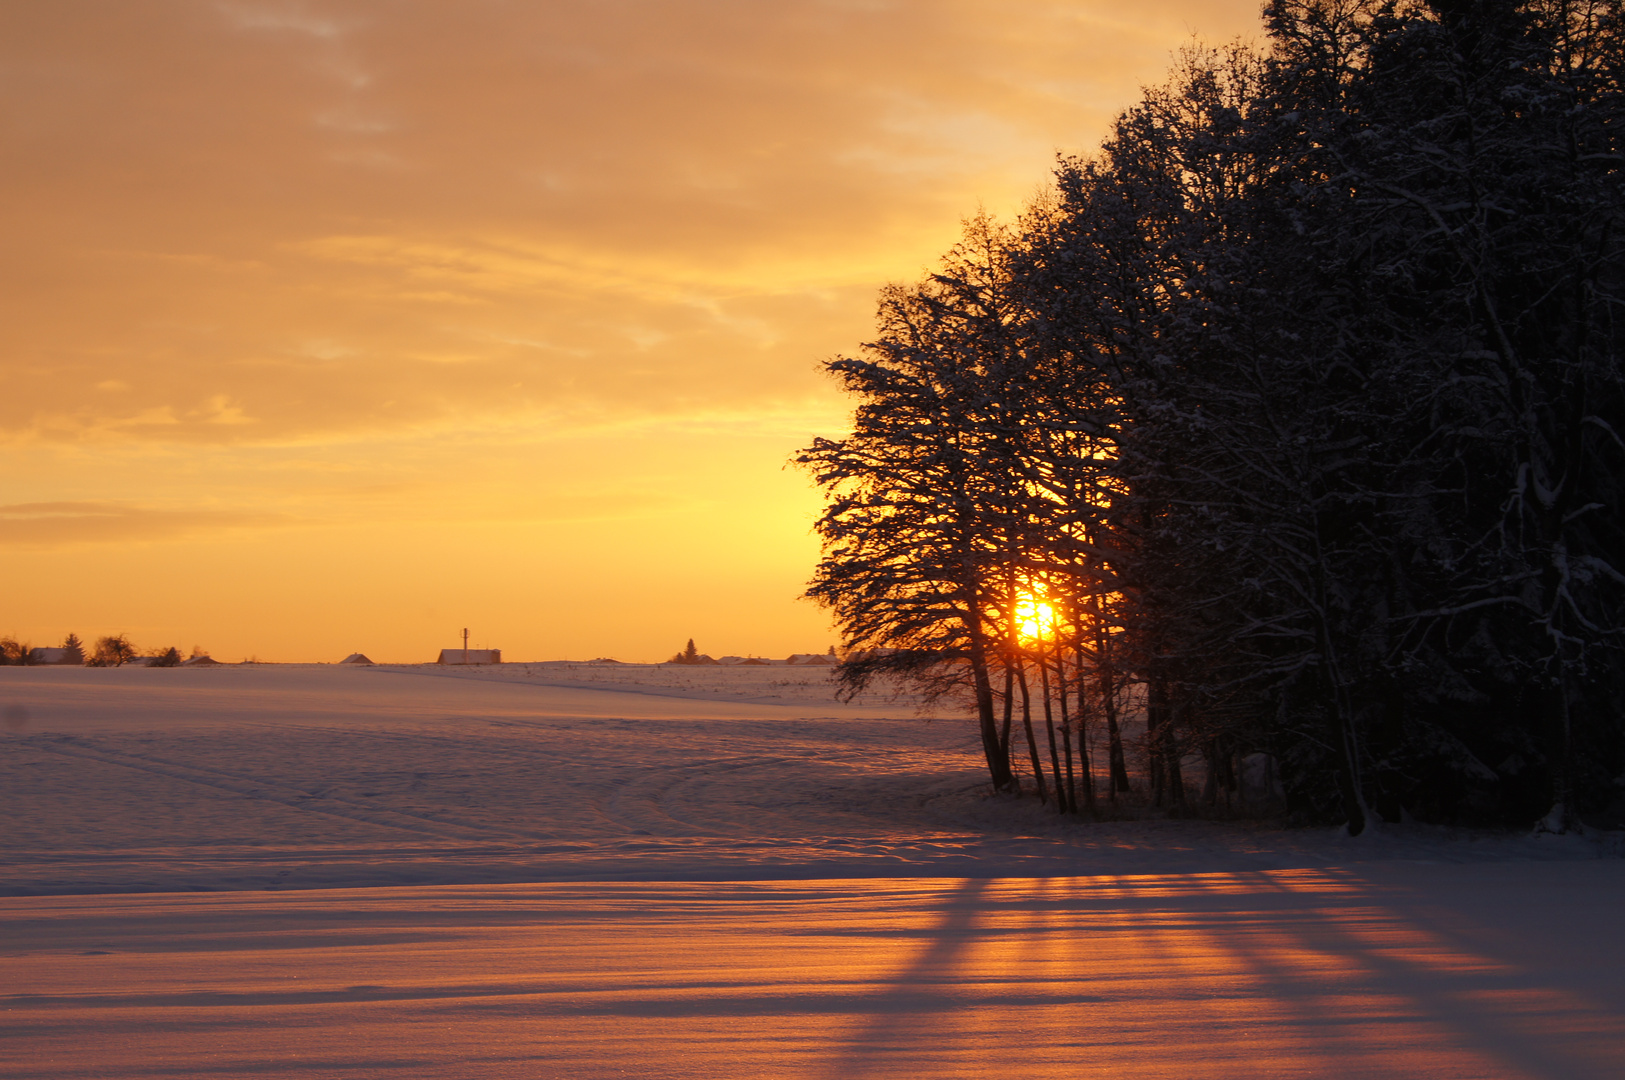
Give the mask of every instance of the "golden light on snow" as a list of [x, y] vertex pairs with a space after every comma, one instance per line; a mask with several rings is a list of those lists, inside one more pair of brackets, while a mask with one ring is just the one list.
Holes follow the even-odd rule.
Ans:
[[835, 701], [822, 674], [788, 667], [508, 664], [471, 670], [266, 664], [174, 669], [0, 666], [4, 877], [0, 908], [0, 1075], [197, 1077], [372, 1075], [451, 1080], [536, 1076], [915, 1080], [921, 1078], [1357, 1077], [1378, 1080], [1620, 1076], [1625, 1065], [1625, 988], [1618, 977], [1625, 862], [1553, 838], [1415, 830], [1353, 840], [1332, 831], [1191, 820], [1066, 822], [1009, 799], [988, 799], [963, 719], [907, 698]]
[[[633, 1075], [889, 1078], [1013, 1075], [1043, 1080], [1092, 1075], [1159, 1080], [1183, 1076], [1404, 1077], [1608, 1076], [1619, 1062], [1620, 1019], [1593, 995], [1565, 988], [1519, 958], [1517, 917], [1445, 927], [1377, 875], [1279, 871], [1020, 879], [531, 885], [205, 896], [0, 899], [7, 921], [43, 928], [8, 958], [8, 971], [30, 994], [12, 1004], [13, 1053], [104, 1065], [109, 1076], [132, 1058], [182, 1074], [251, 1075], [263, 1061], [355, 1062], [411, 1056], [415, 1077], [497, 1076], [537, 1068]], [[1481, 919], [1494, 911], [1433, 866], [1388, 877], [1438, 887]], [[139, 950], [65, 959], [59, 951], [106, 940], [137, 941]], [[1586, 889], [1603, 878], [1597, 863], [1565, 865], [1562, 878]], [[1516, 868], [1467, 875], [1471, 883], [1500, 890]], [[1586, 982], [1600, 989], [1606, 976], [1591, 965]], [[301, 1023], [269, 1022], [295, 1012]]]

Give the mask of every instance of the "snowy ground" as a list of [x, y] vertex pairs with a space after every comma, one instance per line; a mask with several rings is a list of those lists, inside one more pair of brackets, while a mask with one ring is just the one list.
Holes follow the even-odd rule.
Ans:
[[1596, 1077], [1625, 1075], [1625, 866], [1607, 843], [1403, 829], [1351, 842], [1332, 833], [1198, 822], [1068, 823], [980, 792], [979, 752], [964, 719], [918, 717], [909, 701], [838, 705], [817, 669], [519, 665], [482, 669], [236, 666], [200, 670], [0, 668], [0, 1078], [101, 1076], [608, 1077], [1263, 1076]]

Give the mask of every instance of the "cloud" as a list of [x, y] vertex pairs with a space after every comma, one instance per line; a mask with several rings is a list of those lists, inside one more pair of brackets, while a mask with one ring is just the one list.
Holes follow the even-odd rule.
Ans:
[[151, 541], [220, 530], [263, 526], [280, 523], [276, 516], [227, 511], [154, 509], [122, 504], [95, 502], [36, 502], [0, 506], [0, 546], [57, 548], [63, 545]]
[[[1129, 15], [1100, 3], [900, 2], [631, 0], [600, 4], [435, 3], [413, 0], [190, 3], [62, 1], [0, 11], [0, 189], [9, 245], [0, 255], [0, 438], [228, 443], [398, 427], [563, 403], [662, 412], [679, 400], [712, 406], [823, 392], [813, 363], [862, 339], [879, 283], [918, 275], [980, 201], [1007, 211], [1044, 179], [1055, 148], [1086, 148], [1196, 24], [1220, 36], [1256, 22], [1255, 0], [1197, 4], [1151, 0]], [[129, 391], [88, 395], [83, 387], [119, 384]], [[550, 351], [512, 345], [517, 340], [554, 342]]]

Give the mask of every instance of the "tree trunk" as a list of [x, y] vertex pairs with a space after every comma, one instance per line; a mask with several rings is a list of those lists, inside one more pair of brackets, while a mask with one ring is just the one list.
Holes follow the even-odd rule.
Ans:
[[1358, 731], [1346, 683], [1341, 674], [1337, 652], [1324, 616], [1325, 607], [1323, 601], [1316, 621], [1322, 658], [1321, 675], [1329, 692], [1323, 695], [1330, 704], [1339, 752], [1338, 779], [1340, 794], [1347, 820], [1347, 829], [1350, 836], [1357, 836], [1363, 833], [1372, 816], [1366, 802], [1361, 775], [1361, 758]]
[[1020, 790], [1019, 780], [1012, 754], [1011, 736], [1013, 713], [1013, 672], [1006, 657], [1004, 677], [1003, 714], [1001, 733], [1001, 744], [1004, 757], [1011, 770], [1012, 783], [1018, 795]]
[[1113, 672], [1110, 635], [1103, 624], [1101, 603], [1097, 595], [1094, 604], [1095, 608], [1098, 688], [1107, 727], [1110, 778], [1108, 788], [1111, 801], [1115, 804], [1117, 792], [1132, 792], [1120, 730], [1116, 696], [1117, 687]]
[[1545, 731], [1550, 772], [1551, 808], [1537, 826], [1537, 832], [1567, 833], [1573, 824], [1571, 721], [1563, 658], [1559, 652], [1549, 664], [1550, 673], [1542, 693]]
[[1158, 674], [1152, 674], [1147, 683], [1146, 735], [1147, 769], [1152, 786], [1155, 806], [1163, 806], [1165, 782], [1161, 742], [1168, 718], [1169, 704], [1166, 684]]
[[1007, 757], [1002, 750], [982, 636], [979, 632], [972, 631], [970, 657], [980, 733], [992, 784], [995, 790], [1004, 790], [1010, 785], [1012, 778]]
[[1048, 738], [1053, 776], [1058, 804], [1058, 812], [1066, 813], [1071, 811], [1061, 769], [1061, 761], [1057, 743], [1050, 696], [1047, 666], [1040, 655], [1039, 662], [1045, 721]]
[[1021, 692], [1023, 721], [1035, 779], [1042, 804], [1047, 805], [1047, 788], [1040, 756], [1033, 729], [1031, 714], [1029, 689], [1024, 670], [1018, 668], [1017, 675]]
[[[1086, 716], [1086, 692], [1085, 657], [1080, 637], [1075, 646], [1075, 658], [1077, 677], [1077, 693], [1074, 713], [1076, 722], [1080, 780], [1088, 815], [1092, 818], [1097, 814], [1092, 770], [1087, 741]], [[1063, 676], [1062, 710], [1064, 722], [1066, 714], [1066, 700]]]
[[1183, 809], [1186, 804], [1180, 748], [1175, 744], [1173, 718], [1170, 714], [1169, 721], [1160, 728], [1162, 746], [1161, 752], [1166, 763], [1167, 780], [1170, 806], [1174, 808]]
[[1068, 809], [1074, 814], [1078, 813], [1077, 789], [1075, 775], [1067, 705], [1066, 682], [1059, 659], [1059, 649], [1057, 649], [1057, 660], [1056, 683], [1060, 714], [1060, 738], [1064, 754]]

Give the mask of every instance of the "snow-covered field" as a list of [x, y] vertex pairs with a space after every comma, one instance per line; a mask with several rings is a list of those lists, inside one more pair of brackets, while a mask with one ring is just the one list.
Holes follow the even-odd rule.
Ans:
[[958, 858], [981, 842], [953, 814], [978, 778], [963, 722], [917, 718], [911, 701], [846, 707], [833, 701], [826, 670], [712, 668], [708, 679], [667, 668], [542, 665], [480, 669], [254, 665], [198, 669], [0, 669], [0, 708], [13, 710], [0, 773], [13, 824], [0, 839], [8, 864], [0, 892], [342, 886], [593, 878], [660, 878], [820, 871], [838, 874], [879, 861], [896, 866]]
[[720, 1077], [1150, 1076], [1596, 1077], [1625, 1075], [1625, 864], [1607, 842], [1401, 829], [1351, 842], [1330, 832], [1197, 822], [1060, 823], [1030, 803], [985, 798], [974, 735], [963, 717], [919, 717], [909, 700], [838, 704], [818, 669], [519, 664], [480, 669], [256, 665], [198, 669], [0, 668], [0, 1077]]

